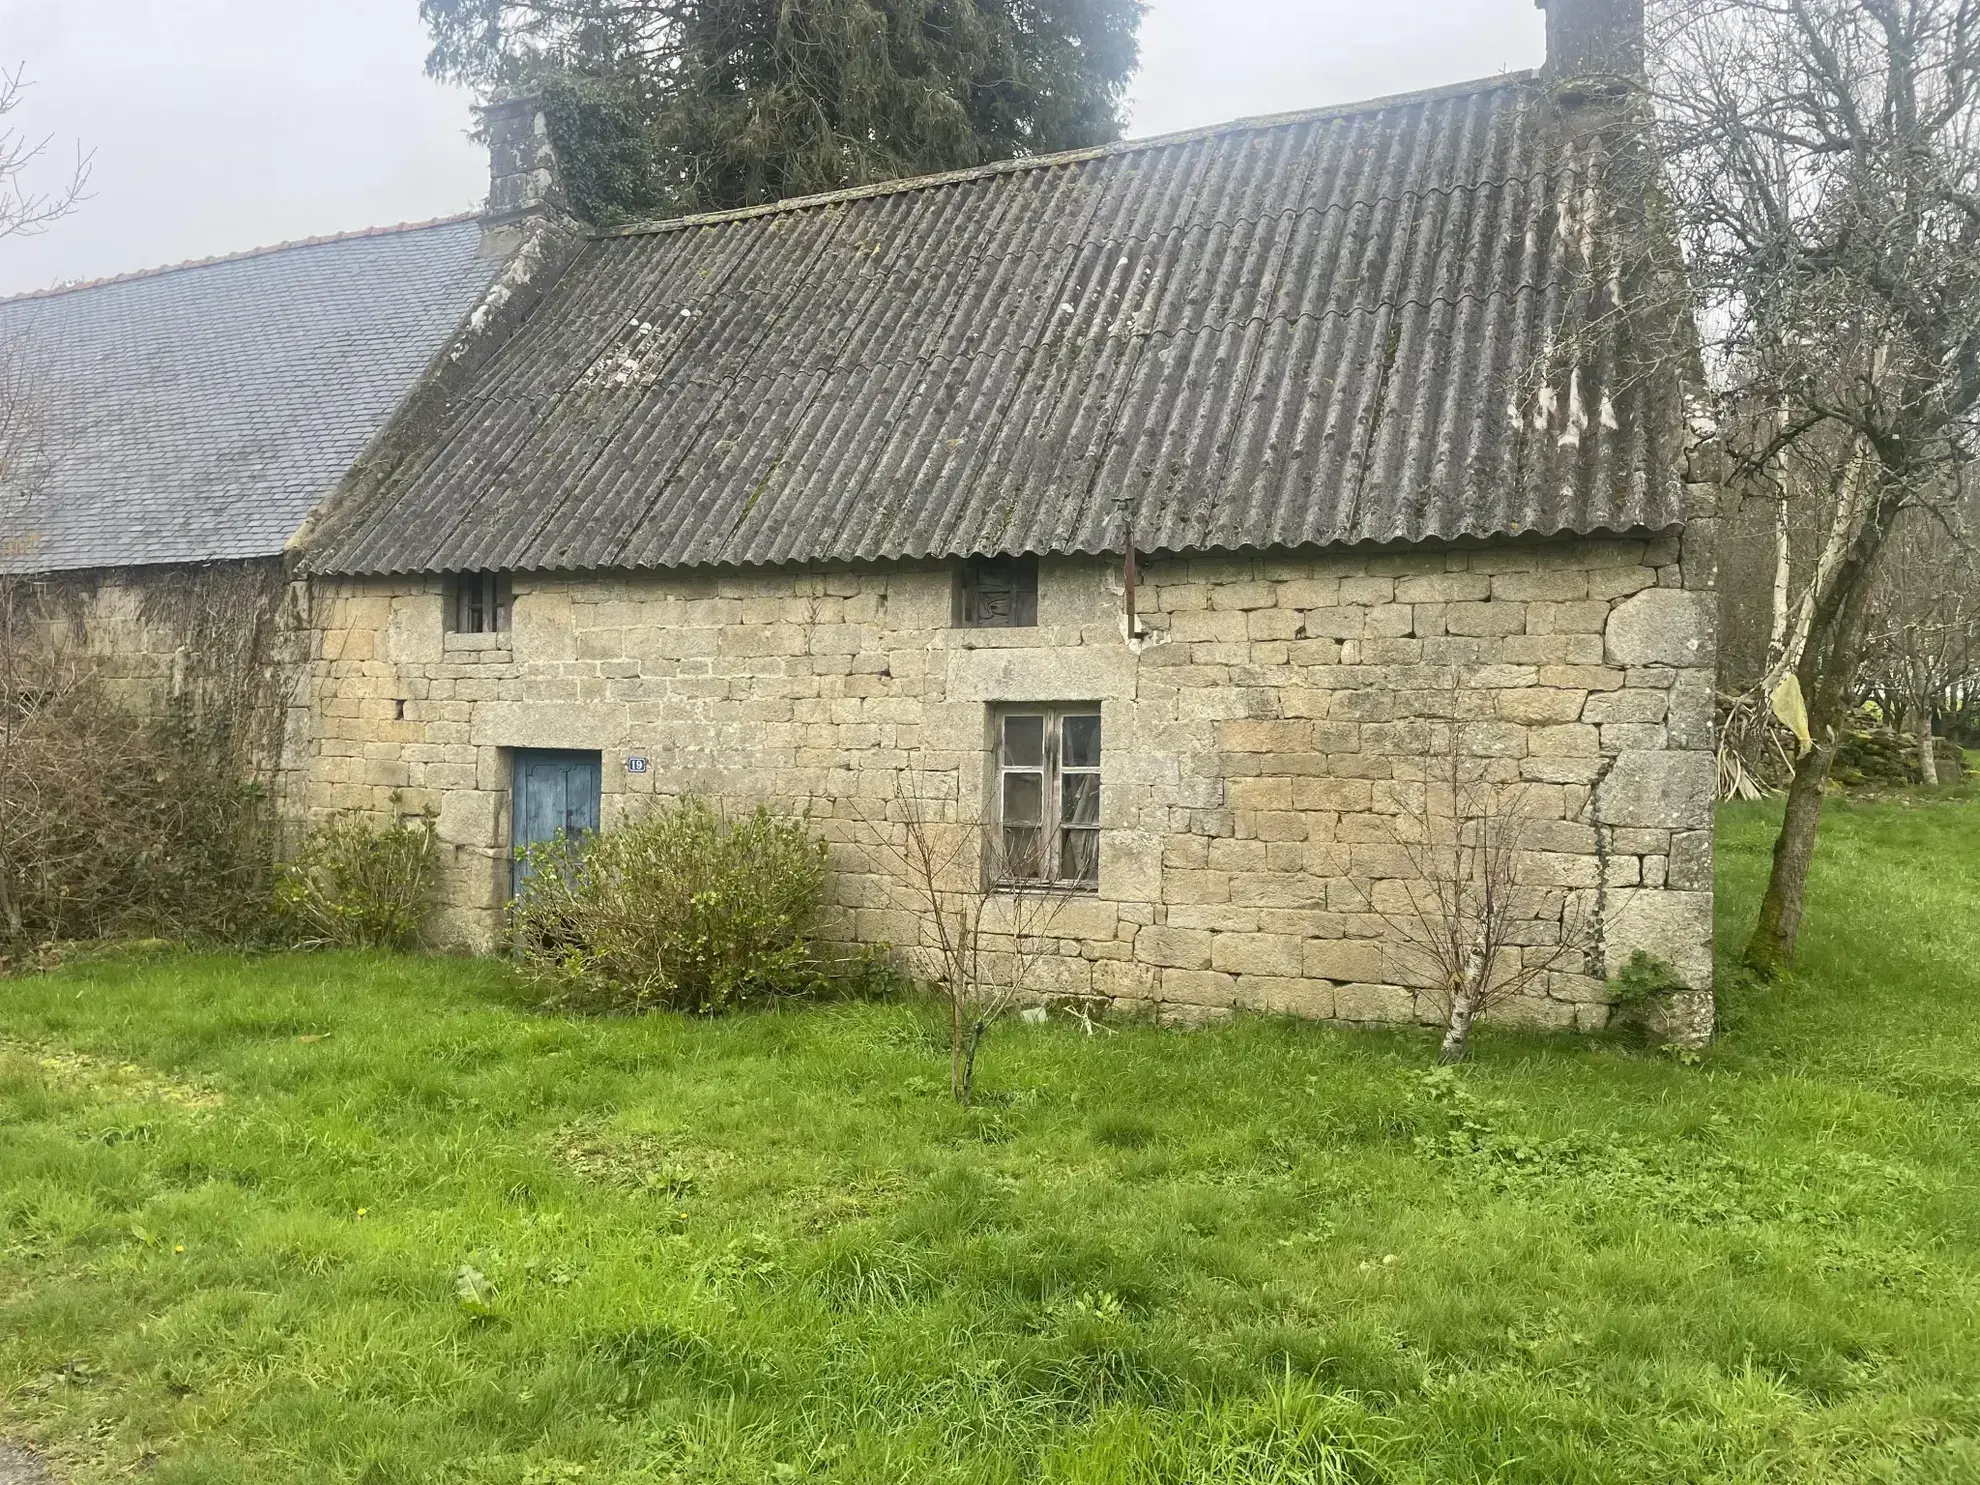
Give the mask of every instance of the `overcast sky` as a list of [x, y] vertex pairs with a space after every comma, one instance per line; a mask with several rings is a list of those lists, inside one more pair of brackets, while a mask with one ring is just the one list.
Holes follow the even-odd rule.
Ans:
[[[82, 142], [95, 153], [92, 198], [76, 216], [37, 238], [0, 243], [0, 294], [302, 238], [456, 213], [477, 207], [486, 188], [486, 158], [468, 139], [468, 96], [427, 80], [416, 0], [0, 0], [0, 61], [25, 60], [36, 87], [15, 122], [55, 137], [49, 173]], [[1144, 66], [1133, 87], [1133, 134], [1161, 133], [1245, 116], [1372, 97], [1538, 65], [1543, 53], [1543, 16], [1525, 0], [1155, 0], [1143, 29]]]

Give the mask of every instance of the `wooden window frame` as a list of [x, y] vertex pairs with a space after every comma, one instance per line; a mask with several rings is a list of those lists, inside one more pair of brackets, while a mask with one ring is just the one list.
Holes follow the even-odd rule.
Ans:
[[[1101, 826], [1100, 806], [1105, 753], [1102, 708], [1097, 702], [999, 705], [993, 712], [994, 830], [990, 841], [992, 882], [998, 888], [1093, 892], [1099, 890]], [[1013, 727], [1035, 719], [1040, 723], [1037, 750]], [[1070, 747], [1067, 742], [1067, 723], [1081, 724]], [[1037, 808], [1028, 810], [1024, 795], [1035, 792]], [[1027, 790], [1023, 780], [1036, 779], [1035, 790]], [[1021, 832], [1035, 832], [1028, 842]]]
[[[965, 561], [958, 576], [955, 606], [955, 622], [958, 627], [984, 629], [1038, 627], [1038, 562], [1036, 556], [972, 558]], [[1010, 596], [1007, 604], [995, 601], [1002, 593]]]
[[459, 573], [449, 579], [447, 594], [447, 631], [461, 634], [490, 634], [508, 632], [512, 624], [513, 593], [510, 575], [505, 572], [479, 571]]

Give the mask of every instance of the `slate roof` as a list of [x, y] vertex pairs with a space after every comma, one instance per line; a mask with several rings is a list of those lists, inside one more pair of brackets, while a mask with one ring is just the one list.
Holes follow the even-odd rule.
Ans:
[[318, 572], [595, 569], [1121, 549], [1127, 519], [1142, 550], [1229, 550], [1423, 538], [1667, 528], [1682, 519], [1671, 467], [1681, 410], [1673, 377], [1642, 374], [1641, 326], [1613, 311], [1635, 283], [1598, 158], [1570, 136], [1532, 74], [1462, 87], [627, 231], [591, 242], [531, 320], [468, 390], [441, 436], [392, 483], [334, 516], [308, 562]]
[[480, 258], [481, 226], [470, 218], [298, 244], [0, 302], [0, 347], [38, 383], [44, 404], [45, 477], [30, 492], [0, 491], [0, 569], [36, 572], [277, 555], [401, 401], [490, 284], [498, 265]]

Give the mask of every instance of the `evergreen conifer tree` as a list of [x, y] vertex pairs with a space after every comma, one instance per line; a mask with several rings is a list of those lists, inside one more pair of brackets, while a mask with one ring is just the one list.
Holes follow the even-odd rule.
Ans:
[[1120, 137], [1124, 91], [1137, 62], [1142, 0], [420, 0], [433, 40], [429, 72], [488, 91], [529, 88], [543, 95], [574, 207], [596, 223], [743, 206], [907, 176], [1104, 143]]

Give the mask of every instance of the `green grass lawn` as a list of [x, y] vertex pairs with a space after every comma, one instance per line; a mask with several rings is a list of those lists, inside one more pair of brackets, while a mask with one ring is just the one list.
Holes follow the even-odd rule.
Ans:
[[[1430, 1074], [1431, 1039], [1258, 1020], [1204, 1032], [1010, 1026], [987, 1052], [988, 1107], [963, 1112], [946, 1099], [946, 1052], [912, 1005], [804, 1009], [721, 1021], [584, 1022], [538, 1015], [496, 965], [361, 957], [125, 959], [0, 988], [0, 1432], [40, 1446], [77, 1481], [148, 1471], [155, 1481], [741, 1482], [1980, 1481], [1980, 804], [1834, 806], [1822, 845], [1798, 981], [1726, 987], [1727, 1037], [1695, 1067], [1652, 1054], [1486, 1032], [1461, 1073]], [[1725, 817], [1723, 927], [1736, 946], [1766, 862], [1768, 812], [1736, 808]]]

